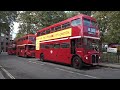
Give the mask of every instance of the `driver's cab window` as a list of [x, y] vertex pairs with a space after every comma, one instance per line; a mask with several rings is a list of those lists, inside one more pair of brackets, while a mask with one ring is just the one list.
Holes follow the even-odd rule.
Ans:
[[82, 38], [78, 38], [77, 40], [76, 38], [76, 46], [77, 48], [81, 48], [82, 46]]

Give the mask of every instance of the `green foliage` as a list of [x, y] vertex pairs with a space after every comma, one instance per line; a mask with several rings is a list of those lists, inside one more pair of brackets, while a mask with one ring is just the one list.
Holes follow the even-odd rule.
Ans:
[[[5, 33], [6, 30], [9, 30], [9, 28], [12, 32], [13, 23], [16, 19], [17, 15], [17, 11], [0, 11], [0, 28], [1, 32]], [[10, 29], [10, 28], [11, 28], [12, 29]]]
[[102, 32], [102, 37], [101, 37], [103, 42], [112, 43], [120, 43], [120, 33], [119, 35], [120, 31], [120, 12], [118, 11], [96, 11], [93, 16], [96, 18], [99, 25], [100, 29]]
[[66, 12], [62, 11], [26, 11], [22, 12], [17, 13], [19, 14], [18, 19], [17, 19], [19, 23], [21, 23], [19, 27], [20, 30], [19, 31], [17, 35], [17, 37], [21, 37], [23, 35], [30, 33], [34, 33], [38, 30], [40, 30], [40, 29], [48, 26], [61, 21], [76, 15], [81, 13], [84, 14], [95, 17], [97, 20], [99, 27], [100, 31], [102, 32], [101, 35], [101, 39], [102, 43], [106, 42], [107, 43], [120, 43], [120, 39], [119, 41], [120, 35], [120, 12], [118, 11], [64, 11]]
[[36, 33], [36, 31], [40, 29], [48, 26], [61, 21], [65, 19], [66, 19], [66, 15], [64, 11], [25, 11], [23, 12], [19, 12], [19, 16], [18, 17], [17, 22], [21, 23], [19, 27], [19, 31], [16, 37], [19, 38], [19, 36], [22, 36], [18, 34], [21, 34], [21, 31], [23, 35], [31, 33]]
[[91, 16], [91, 11], [66, 11], [67, 17], [68, 18], [69, 18], [78, 14], [83, 14]]

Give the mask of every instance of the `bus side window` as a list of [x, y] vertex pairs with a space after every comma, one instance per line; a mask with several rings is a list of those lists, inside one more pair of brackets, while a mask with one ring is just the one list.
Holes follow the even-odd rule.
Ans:
[[55, 26], [55, 31], [61, 30], [61, 26], [57, 26], [56, 28]]
[[68, 43], [62, 43], [61, 46], [61, 48], [69, 48], [70, 46], [70, 44]]
[[37, 36], [40, 36], [40, 32], [39, 33], [38, 31]]
[[49, 49], [49, 45], [47, 43], [45, 46], [46, 49]]
[[54, 48], [57, 48], [55, 49], [60, 48], [60, 44], [54, 44]]
[[28, 37], [28, 35], [26, 38], [27, 41]]
[[41, 35], [45, 35], [45, 31], [44, 30], [41, 34]]
[[54, 32], [55, 28], [53, 28], [55, 27], [51, 28], [51, 33]]
[[50, 33], [50, 29], [48, 29], [47, 31], [46, 29], [46, 34], [49, 34]]
[[53, 44], [49, 44], [49, 47], [52, 48], [54, 47]]
[[44, 48], [44, 44], [40, 44], [40, 48]]
[[62, 25], [62, 29], [64, 29], [70, 27], [70, 22], [68, 22]]

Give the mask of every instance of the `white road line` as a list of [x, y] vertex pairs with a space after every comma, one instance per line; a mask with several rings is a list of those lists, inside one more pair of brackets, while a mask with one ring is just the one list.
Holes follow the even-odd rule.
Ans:
[[46, 65], [44, 64], [39, 64], [42, 65]]
[[62, 71], [66, 71], [67, 72], [76, 74], [88, 77], [98, 79], [100, 78], [93, 76], [85, 74], [78, 73], [71, 71], [59, 68], [54, 68]]
[[33, 62], [31, 63], [35, 63], [37, 62]]
[[34, 61], [39, 59], [28, 59], [29, 60], [33, 61], [34, 60]]
[[32, 61], [27, 61], [35, 64], [45, 65], [46, 64], [34, 62]]
[[1, 69], [12, 79], [15, 79], [9, 72], [2, 67]]

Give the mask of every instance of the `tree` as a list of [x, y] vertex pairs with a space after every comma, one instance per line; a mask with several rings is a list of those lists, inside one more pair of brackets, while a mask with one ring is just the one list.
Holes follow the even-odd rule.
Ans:
[[68, 18], [69, 18], [78, 14], [83, 14], [91, 16], [91, 12], [93, 11], [66, 11], [67, 17]]
[[[63, 11], [26, 11], [22, 12], [19, 12], [19, 17], [18, 15], [17, 22], [18, 22], [20, 23], [18, 35], [17, 33], [16, 38], [18, 38], [22, 36], [23, 35], [30, 33], [36, 33], [36, 31], [40, 29], [48, 26], [61, 21], [65, 19], [66, 19], [66, 13]], [[20, 34], [22, 35], [19, 35]]]
[[96, 11], [93, 16], [96, 18], [99, 25], [100, 30], [103, 32], [102, 37], [101, 37], [103, 42], [110, 43], [120, 43], [120, 39], [119, 41], [120, 35], [119, 36], [120, 30], [120, 12], [118, 11]]
[[9, 32], [12, 31], [13, 25], [13, 23], [16, 19], [17, 15], [17, 11], [0, 11], [0, 52], [1, 50], [1, 33], [5, 33], [5, 35], [7, 30]]

